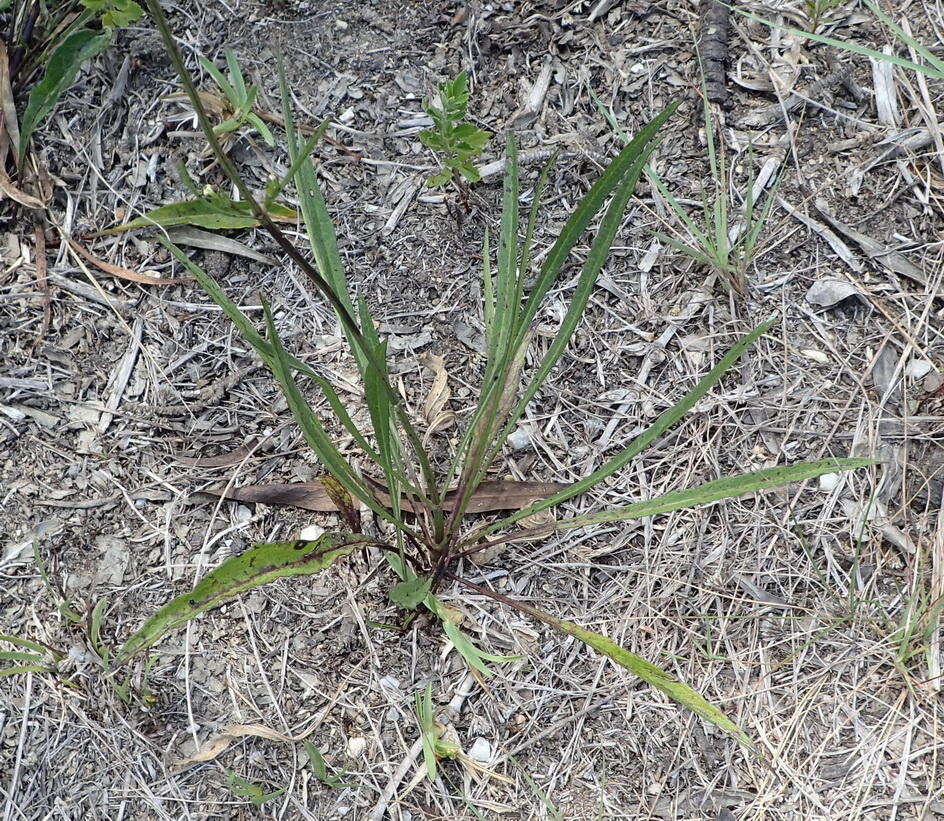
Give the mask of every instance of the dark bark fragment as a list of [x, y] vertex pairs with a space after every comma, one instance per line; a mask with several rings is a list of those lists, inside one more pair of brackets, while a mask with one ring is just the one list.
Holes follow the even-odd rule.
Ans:
[[708, 101], [724, 106], [727, 100], [726, 65], [728, 53], [729, 6], [718, 0], [701, 0], [701, 28], [699, 40], [699, 52], [701, 68]]

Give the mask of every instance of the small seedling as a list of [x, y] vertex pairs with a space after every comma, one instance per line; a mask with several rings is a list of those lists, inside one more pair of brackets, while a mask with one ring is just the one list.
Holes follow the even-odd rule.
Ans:
[[311, 769], [313, 774], [318, 781], [334, 789], [339, 789], [351, 786], [343, 781], [344, 772], [339, 775], [334, 775], [329, 773], [327, 764], [319, 748], [310, 742], [306, 740], [304, 746], [308, 756]]
[[809, 31], [813, 33], [817, 32], [819, 28], [830, 20], [833, 11], [841, 5], [844, 0], [804, 0], [803, 9], [809, 27]]
[[[661, 233], [658, 237], [677, 250], [715, 271], [730, 288], [742, 295], [746, 291], [748, 269], [760, 251], [761, 235], [770, 214], [779, 182], [779, 177], [768, 193], [764, 204], [760, 207], [754, 197], [755, 177], [752, 171], [749, 175], [742, 206], [733, 216], [728, 197], [730, 179], [723, 144], [716, 139], [711, 112], [705, 96], [704, 116], [708, 161], [713, 190], [702, 188], [701, 225], [694, 220], [650, 165], [646, 166], [645, 173], [679, 222], [682, 230], [677, 232], [679, 236], [686, 237], [687, 242]], [[624, 142], [629, 139], [619, 126], [611, 112], [593, 95], [599, 109]]]
[[248, 799], [254, 806], [259, 807], [264, 803], [285, 794], [285, 788], [266, 793], [262, 787], [247, 780], [241, 777], [232, 771], [228, 771], [227, 778], [227, 784], [229, 788], [236, 796]]
[[431, 102], [424, 106], [426, 113], [432, 118], [434, 127], [420, 132], [419, 136], [423, 144], [438, 154], [443, 168], [425, 181], [428, 186], [440, 188], [452, 183], [458, 187], [461, 195], [465, 198], [465, 181], [469, 183], [479, 182], [480, 176], [474, 162], [492, 135], [465, 120], [469, 100], [468, 77], [464, 71], [458, 74], [454, 80], [440, 84], [438, 88], [440, 103], [439, 108]]
[[254, 85], [247, 86], [235, 54], [231, 49], [226, 49], [225, 58], [229, 76], [227, 77], [210, 61], [203, 56], [199, 57], [200, 63], [223, 93], [227, 105], [223, 115], [225, 119], [214, 127], [214, 132], [225, 139], [247, 124], [253, 127], [270, 147], [275, 147], [275, 140], [269, 128], [252, 109], [259, 89]]
[[427, 684], [425, 691], [415, 693], [415, 709], [420, 728], [420, 735], [427, 775], [430, 781], [435, 781], [437, 776], [437, 762], [443, 758], [455, 759], [459, 757], [461, 751], [457, 745], [442, 739], [442, 726], [436, 721], [432, 703], [432, 684]]
[[28, 13], [16, 16], [22, 27], [14, 37], [20, 44], [10, 53], [9, 70], [11, 81], [30, 77], [39, 68], [43, 75], [30, 91], [18, 130], [15, 123], [5, 125], [18, 161], [22, 163], [31, 136], [72, 83], [82, 64], [87, 60], [101, 53], [111, 42], [117, 29], [130, 25], [140, 17], [142, 10], [134, 0], [80, 0], [80, 3], [66, 2], [54, 4], [46, 11], [46, 4], [34, 3]]
[[768, 26], [811, 41], [831, 46], [846, 52], [867, 56], [877, 61], [887, 62], [934, 79], [944, 79], [944, 59], [938, 56], [890, 17], [872, 0], [864, 0], [865, 5], [888, 29], [899, 43], [907, 47], [925, 61], [921, 62], [867, 47], [851, 41], [836, 38], [779, 24], [742, 9], [733, 9], [738, 13], [750, 19]]

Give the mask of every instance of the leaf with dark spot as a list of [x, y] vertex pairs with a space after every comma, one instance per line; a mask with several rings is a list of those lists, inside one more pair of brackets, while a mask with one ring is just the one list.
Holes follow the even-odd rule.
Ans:
[[360, 511], [355, 505], [351, 494], [333, 477], [326, 475], [319, 478], [320, 482], [332, 503], [338, 510], [350, 528], [353, 533], [362, 533], [362, 528]]

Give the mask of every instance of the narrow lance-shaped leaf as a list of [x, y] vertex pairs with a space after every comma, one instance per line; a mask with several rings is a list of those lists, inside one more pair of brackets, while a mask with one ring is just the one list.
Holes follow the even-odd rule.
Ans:
[[[337, 240], [310, 156], [305, 157], [299, 148], [294, 122], [294, 114], [281, 56], [278, 62], [278, 69], [283, 119], [290, 159], [293, 167], [297, 166], [295, 178], [301, 212], [319, 273], [327, 282], [351, 317], [355, 316], [354, 306], [337, 247]], [[362, 375], [366, 372], [368, 361], [361, 349], [361, 342], [339, 317], [340, 324], [355, 357]]]
[[[480, 473], [475, 477], [479, 480], [497, 455], [505, 440], [544, 381], [565, 350], [585, 310], [591, 294], [618, 230], [629, 199], [633, 193], [647, 159], [658, 143], [655, 138], [642, 149], [617, 188], [608, 207], [582, 270], [570, 305], [562, 323], [539, 366], [514, 408], [508, 408], [498, 421], [502, 425], [479, 469]], [[517, 378], [514, 385], [506, 385], [506, 390], [517, 390]]]
[[732, 736], [752, 750], [754, 746], [750, 737], [719, 709], [688, 685], [680, 681], [667, 672], [622, 647], [605, 636], [568, 621], [559, 619], [538, 609], [526, 606], [527, 610], [537, 619], [566, 635], [570, 635], [606, 656], [670, 698], [674, 701]]
[[45, 71], [42, 78], [30, 92], [20, 125], [20, 158], [24, 155], [30, 136], [39, 124], [51, 111], [61, 96], [72, 83], [83, 62], [97, 55], [107, 47], [111, 40], [111, 33], [100, 33], [85, 28], [70, 33], [53, 51], [45, 65]]
[[331, 474], [346, 490], [359, 499], [375, 513], [403, 532], [413, 533], [404, 523], [379, 503], [337, 448], [299, 390], [290, 369], [290, 362], [279, 339], [269, 307], [264, 305], [269, 332], [274, 354], [271, 363], [273, 374], [281, 387], [293, 417], [303, 433], [306, 441]]
[[185, 624], [197, 615], [239, 594], [280, 578], [319, 573], [339, 559], [365, 544], [364, 539], [348, 534], [326, 533], [317, 540], [259, 544], [239, 555], [229, 559], [201, 579], [192, 591], [177, 597], [163, 607], [129, 638], [116, 655], [115, 662], [120, 664], [151, 646], [169, 632]]
[[619, 470], [650, 445], [669, 428], [681, 419], [721, 378], [754, 341], [773, 325], [775, 318], [771, 318], [758, 326], [735, 344], [699, 383], [674, 406], [663, 413], [642, 433], [637, 436], [619, 453], [590, 475], [572, 484], [547, 499], [537, 502], [506, 518], [487, 526], [477, 536], [495, 532], [525, 517], [558, 504], [589, 489]]
[[[873, 464], [873, 459], [853, 457], [827, 459], [814, 462], [804, 462], [793, 465], [773, 467], [754, 472], [721, 478], [693, 487], [671, 492], [646, 500], [595, 513], [565, 519], [533, 529], [534, 533], [542, 534], [608, 522], [632, 520], [706, 504], [817, 477], [826, 473], [857, 469]], [[531, 529], [510, 534], [508, 538], [519, 538], [528, 534]]]
[[572, 622], [563, 620], [530, 605], [495, 592], [465, 579], [446, 573], [453, 579], [468, 587], [529, 615], [562, 633], [576, 638], [614, 661], [668, 696], [674, 701], [730, 734], [748, 747], [753, 747], [750, 738], [718, 708], [711, 704], [695, 690], [649, 662], [627, 650], [601, 634], [586, 629]]
[[566, 258], [590, 222], [598, 212], [610, 194], [622, 180], [628, 170], [680, 104], [676, 101], [650, 121], [639, 133], [611, 162], [580, 202], [568, 220], [542, 265], [537, 281], [529, 296], [519, 322], [519, 336], [535, 317], [542, 301], [554, 283]]
[[[845, 51], [864, 55], [876, 60], [893, 64], [935, 78], [944, 77], [944, 64], [931, 53], [916, 48], [932, 65], [920, 64], [908, 59], [867, 47], [851, 41], [843, 40], [779, 24], [739, 8], [734, 8], [735, 12], [772, 28], [776, 28], [793, 36], [828, 45]], [[872, 11], [878, 13], [877, 8], [872, 3], [868, 4]]]
[[[192, 262], [180, 248], [163, 238], [158, 238], [178, 261], [182, 263], [233, 323], [246, 341], [252, 346], [267, 365], [271, 368], [274, 355], [272, 345], [258, 333], [250, 320], [226, 295], [218, 283], [201, 268]], [[286, 354], [292, 369], [312, 379], [323, 393], [335, 415], [365, 454], [375, 463], [380, 464], [380, 458], [354, 423], [333, 387], [304, 362]], [[400, 471], [397, 478], [411, 494], [427, 502], [420, 492], [410, 484]]]
[[[190, 225], [215, 230], [247, 228], [259, 225], [259, 221], [253, 214], [249, 203], [230, 199], [218, 193], [160, 206], [126, 223], [99, 232], [95, 235], [111, 235], [139, 228], [156, 227], [166, 228], [183, 225]], [[277, 222], [296, 222], [298, 214], [292, 209], [277, 202], [267, 202], [265, 208], [270, 218]]]

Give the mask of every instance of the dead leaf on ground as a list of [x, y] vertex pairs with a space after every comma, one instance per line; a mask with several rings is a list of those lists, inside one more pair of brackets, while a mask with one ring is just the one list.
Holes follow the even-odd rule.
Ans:
[[456, 417], [454, 412], [445, 407], [452, 395], [448, 383], [448, 373], [444, 366], [444, 357], [433, 354], [428, 354], [421, 358], [422, 364], [433, 373], [433, 382], [426, 397], [423, 408], [423, 414], [427, 424], [427, 429], [423, 439], [425, 445], [436, 431], [443, 430], [454, 425]]
[[174, 285], [192, 281], [192, 277], [186, 277], [167, 279], [141, 273], [107, 262], [96, 257], [73, 239], [69, 239], [70, 247], [87, 261], [106, 273], [122, 279], [148, 285]]
[[193, 755], [179, 760], [174, 763], [172, 768], [174, 772], [179, 772], [195, 764], [213, 760], [227, 750], [235, 740], [245, 737], [257, 737], [284, 743], [293, 743], [298, 740], [284, 735], [263, 725], [233, 725], [222, 728], [223, 730], [207, 739]]
[[[223, 497], [223, 489], [208, 490], [195, 494], [194, 498], [205, 496], [215, 499], [223, 498], [234, 501], [290, 506], [317, 512], [338, 512], [338, 508], [319, 481], [304, 483], [252, 485], [241, 488], [230, 488]], [[466, 513], [482, 513], [506, 510], [518, 510], [554, 494], [567, 485], [554, 482], [493, 480], [482, 482], [471, 497]], [[376, 495], [382, 504], [388, 505], [390, 500], [387, 494], [379, 489]], [[409, 499], [403, 498], [403, 509], [409, 512], [413, 512]], [[446, 494], [446, 507], [454, 499], [455, 489]]]

